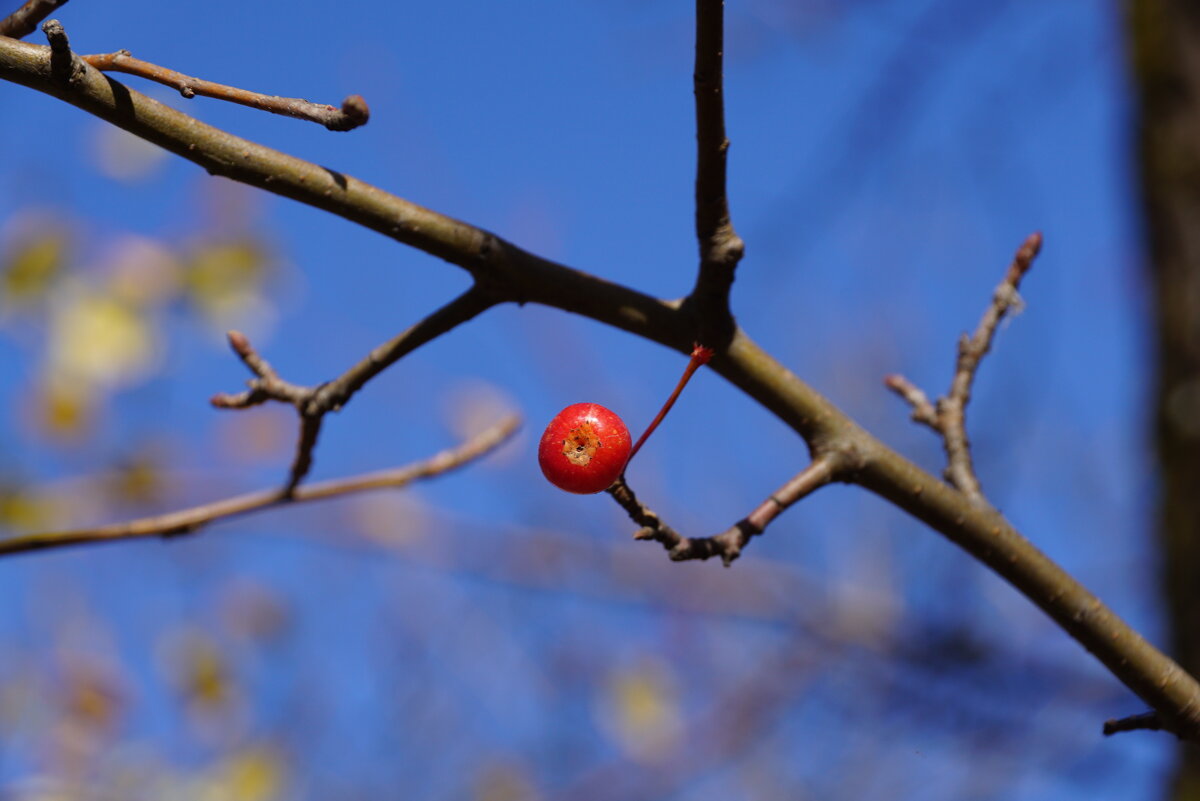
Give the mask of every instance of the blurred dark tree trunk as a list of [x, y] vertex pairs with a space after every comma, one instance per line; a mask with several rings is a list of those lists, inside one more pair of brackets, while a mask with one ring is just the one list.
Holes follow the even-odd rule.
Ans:
[[[1138, 137], [1145, 230], [1150, 251], [1149, 270], [1154, 292], [1157, 335], [1156, 438], [1162, 482], [1159, 528], [1162, 551], [1162, 575], [1175, 655], [1186, 669], [1200, 676], [1200, 0], [1128, 0], [1131, 57], [1139, 103]], [[1200, 749], [1191, 744], [1181, 749], [1172, 798], [1200, 800]]]

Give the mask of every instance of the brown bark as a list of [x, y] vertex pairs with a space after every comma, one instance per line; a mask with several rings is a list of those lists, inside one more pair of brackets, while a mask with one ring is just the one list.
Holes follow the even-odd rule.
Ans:
[[[1153, 288], [1157, 354], [1155, 434], [1161, 474], [1159, 533], [1162, 550], [1162, 578], [1176, 659], [1190, 673], [1200, 669], [1200, 5], [1193, 0], [1129, 0], [1129, 35], [1140, 108], [1137, 127], [1146, 235], [1150, 254], [1148, 269]], [[1178, 799], [1200, 799], [1200, 748], [1183, 745], [1171, 795]]]

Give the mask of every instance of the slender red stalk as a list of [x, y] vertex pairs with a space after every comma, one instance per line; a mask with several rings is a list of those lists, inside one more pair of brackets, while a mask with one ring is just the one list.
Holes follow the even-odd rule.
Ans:
[[709, 362], [713, 355], [713, 350], [700, 344], [695, 343], [690, 360], [677, 385], [649, 426], [633, 446], [626, 464], [634, 457], [647, 439], [656, 429], [673, 406], [684, 388], [698, 368]]

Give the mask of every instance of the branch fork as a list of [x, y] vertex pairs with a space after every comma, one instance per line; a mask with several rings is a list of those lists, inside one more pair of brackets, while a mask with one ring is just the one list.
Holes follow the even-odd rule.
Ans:
[[289, 497], [311, 469], [314, 451], [325, 414], [340, 410], [349, 399], [370, 380], [410, 352], [471, 319], [498, 302], [494, 296], [477, 285], [471, 288], [418, 323], [382, 344], [336, 379], [310, 387], [295, 384], [281, 378], [275, 370], [254, 348], [245, 335], [237, 331], [228, 332], [227, 337], [233, 351], [255, 377], [247, 381], [248, 389], [238, 393], [220, 393], [212, 397], [211, 404], [220, 409], [243, 409], [273, 400], [295, 406], [300, 420], [300, 429], [294, 457], [283, 492]]
[[690, 538], [683, 536], [662, 521], [656, 513], [638, 500], [623, 474], [607, 491], [640, 528], [633, 536], [635, 540], [654, 541], [661, 543], [672, 561], [705, 560], [718, 556], [726, 568], [730, 567], [753, 537], [762, 533], [771, 522], [793, 504], [841, 476], [841, 466], [847, 463], [836, 451], [827, 451], [813, 459], [808, 466], [766, 499], [748, 515], [720, 534], [701, 538]]
[[947, 456], [945, 479], [975, 503], [987, 504], [973, 465], [969, 440], [965, 430], [965, 415], [977, 371], [982, 360], [990, 350], [1000, 323], [1007, 316], [1024, 308], [1018, 290], [1021, 280], [1030, 269], [1042, 246], [1042, 234], [1035, 232], [1026, 238], [1018, 250], [1004, 278], [994, 291], [991, 303], [985, 311], [974, 334], [970, 336], [964, 333], [958, 341], [956, 367], [949, 391], [934, 404], [922, 390], [902, 375], [890, 375], [884, 378], [884, 385], [912, 406], [912, 420], [927, 426], [941, 435]]

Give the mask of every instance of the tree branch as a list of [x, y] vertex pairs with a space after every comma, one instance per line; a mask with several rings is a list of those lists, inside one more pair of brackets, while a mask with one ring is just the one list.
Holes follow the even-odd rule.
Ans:
[[486, 455], [509, 439], [519, 427], [521, 421], [515, 416], [504, 419], [455, 448], [443, 451], [430, 458], [407, 466], [312, 484], [297, 488], [291, 493], [278, 489], [262, 490], [170, 513], [100, 527], [25, 535], [0, 541], [0, 556], [84, 544], [155, 537], [168, 537], [192, 533], [214, 522], [283, 505], [323, 500], [373, 490], [402, 487], [415, 481], [433, 477], [457, 468]]
[[691, 547], [692, 541], [681, 535], [662, 521], [658, 515], [638, 500], [622, 474], [606, 491], [626, 512], [633, 521], [641, 527], [634, 535], [634, 539], [658, 541], [662, 543], [672, 561], [684, 561], [692, 559], [705, 559], [718, 554], [714, 551], [699, 552]]
[[6, 17], [0, 20], [0, 36], [6, 36], [15, 39], [20, 39], [35, 31], [39, 23], [61, 6], [65, 4], [68, 0], [27, 0], [24, 4]]
[[726, 183], [726, 166], [729, 141], [726, 135], [723, 98], [723, 0], [697, 0], [694, 82], [697, 146], [697, 167], [695, 193], [695, 215], [700, 261], [696, 282], [689, 298], [697, 316], [697, 339], [702, 344], [715, 349], [723, 349], [733, 337], [735, 326], [729, 300], [736, 268], [744, 252], [744, 244], [733, 228], [728, 205]]
[[[500, 301], [535, 302], [583, 315], [688, 354], [695, 338], [695, 317], [679, 302], [661, 300], [533, 255], [486, 231], [422, 207], [347, 176], [227, 134], [141, 95], [84, 64], [81, 76], [74, 84], [58, 82], [50, 76], [50, 48], [0, 38], [0, 78], [58, 97], [216, 173], [322, 209], [465, 268]], [[1025, 594], [1163, 718], [1165, 727], [1183, 738], [1200, 740], [1200, 684], [1148, 642], [986, 505], [971, 503], [964, 495], [879, 442], [735, 327], [728, 346], [718, 351], [709, 366], [800, 434], [815, 452], [842, 451], [852, 466], [844, 478], [876, 493], [946, 536]]]
[[325, 104], [318, 104], [299, 98], [288, 98], [262, 94], [193, 77], [135, 58], [126, 50], [120, 50], [112, 53], [81, 56], [83, 60], [98, 70], [136, 75], [176, 89], [185, 99], [200, 95], [243, 105], [265, 111], [318, 123], [333, 131], [348, 131], [368, 123], [369, 110], [365, 101], [357, 94], [348, 96], [342, 103], [340, 108]]
[[337, 379], [314, 387], [305, 387], [282, 380], [274, 369], [252, 346], [242, 333], [230, 330], [228, 337], [231, 347], [255, 377], [248, 382], [248, 390], [235, 394], [219, 393], [210, 400], [214, 407], [228, 409], [240, 409], [274, 400], [294, 405], [300, 418], [300, 431], [297, 445], [284, 492], [290, 495], [311, 469], [313, 453], [325, 414], [339, 410], [369, 380], [407, 354], [463, 323], [495, 304], [481, 288], [474, 286], [421, 321], [375, 349]]
[[607, 491], [641, 528], [634, 534], [634, 539], [658, 541], [663, 545], [672, 561], [703, 560], [716, 556], [720, 557], [725, 567], [731, 566], [752, 537], [763, 532], [768, 524], [784, 510], [804, 497], [838, 477], [842, 462], [837, 454], [829, 453], [818, 457], [749, 515], [721, 534], [702, 538], [686, 538], [664, 523], [658, 515], [638, 500], [623, 475]]
[[497, 301], [483, 286], [475, 285], [419, 322], [377, 347], [338, 378], [317, 388], [313, 403], [318, 411], [338, 411], [367, 382], [404, 356], [471, 319], [495, 305]]
[[1164, 728], [1159, 715], [1155, 712], [1148, 712], [1117, 719], [1111, 719], [1105, 722], [1103, 728], [1103, 735], [1108, 736], [1124, 732], [1143, 730], [1158, 731]]
[[947, 455], [946, 479], [975, 503], [987, 503], [973, 466], [969, 440], [965, 430], [965, 414], [977, 370], [984, 356], [989, 352], [1000, 322], [1013, 308], [1020, 309], [1021, 301], [1017, 291], [1021, 281], [1030, 268], [1042, 245], [1042, 235], [1035, 232], [1026, 239], [1018, 250], [1004, 278], [994, 291], [992, 302], [985, 311], [973, 336], [962, 335], [959, 342], [955, 373], [948, 394], [932, 405], [922, 391], [902, 376], [890, 375], [885, 378], [885, 385], [913, 406], [912, 419], [928, 426], [941, 434]]
[[761, 534], [771, 522], [789, 507], [826, 484], [842, 479], [847, 466], [840, 452], [830, 452], [818, 455], [812, 462], [769, 497], [742, 521], [751, 534]]

